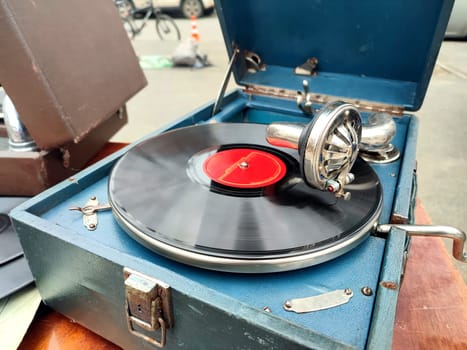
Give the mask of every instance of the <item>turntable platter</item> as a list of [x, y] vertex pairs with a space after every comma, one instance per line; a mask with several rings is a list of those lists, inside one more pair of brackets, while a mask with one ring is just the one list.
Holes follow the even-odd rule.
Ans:
[[109, 200], [116, 218], [126, 232], [147, 247], [169, 258], [200, 267], [233, 272], [267, 272], [288, 270], [313, 265], [336, 257], [348, 251], [365, 239], [379, 216], [382, 203], [382, 190], [377, 176], [368, 164], [358, 158], [352, 170], [356, 179], [346, 187], [352, 194], [351, 201], [338, 200], [330, 193], [313, 189], [303, 183], [298, 162], [298, 155], [271, 146], [265, 142], [266, 125], [244, 124], [209, 124], [178, 129], [156, 136], [133, 147], [114, 165], [109, 182]]

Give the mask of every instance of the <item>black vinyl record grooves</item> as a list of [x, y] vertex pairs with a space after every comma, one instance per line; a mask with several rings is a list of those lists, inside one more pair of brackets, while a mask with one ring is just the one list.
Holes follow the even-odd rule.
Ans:
[[[299, 268], [331, 259], [349, 250], [366, 238], [372, 226], [378, 219], [382, 203], [382, 190], [377, 176], [368, 164], [359, 158], [352, 169], [356, 179], [345, 188], [351, 192], [351, 199], [347, 201], [335, 198], [333, 194], [311, 188], [301, 180], [297, 151], [279, 149], [267, 144], [265, 140], [265, 125], [243, 123], [239, 124], [208, 124], [177, 129], [154, 137], [134, 146], [117, 163], [112, 171], [109, 183], [109, 199], [118, 222], [131, 236], [146, 246], [165, 256], [186, 263], [210, 269], [238, 272], [269, 272]], [[240, 188], [218, 183], [208, 176], [203, 166], [212, 155], [230, 149], [249, 149], [267, 152], [277, 157], [286, 168], [285, 175], [274, 183], [252, 188]]]

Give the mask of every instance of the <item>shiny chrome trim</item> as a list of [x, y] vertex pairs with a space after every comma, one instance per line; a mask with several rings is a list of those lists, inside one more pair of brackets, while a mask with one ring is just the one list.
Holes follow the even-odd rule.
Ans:
[[450, 226], [430, 225], [390, 224], [383, 224], [376, 227], [376, 231], [382, 233], [388, 233], [393, 228], [397, 228], [406, 232], [410, 236], [421, 236], [434, 237], [449, 238], [453, 240], [452, 254], [454, 258], [462, 262], [467, 262], [467, 254], [465, 251], [466, 233], [455, 227]]
[[240, 259], [214, 256], [190, 251], [167, 244], [145, 234], [138, 229], [121, 215], [115, 207], [113, 209], [114, 216], [121, 226], [130, 236], [143, 245], [161, 255], [173, 260], [190, 265], [211, 270], [240, 273], [265, 273], [287, 271], [303, 268], [322, 263], [335, 258], [353, 249], [365, 240], [373, 230], [381, 213], [382, 207], [382, 199], [373, 214], [361, 230], [331, 246], [318, 251], [306, 253], [299, 255], [287, 257], [256, 259]]
[[278, 122], [269, 124], [266, 131], [266, 141], [275, 146], [297, 149], [301, 157], [300, 164], [306, 181], [309, 185], [321, 190], [333, 192], [337, 197], [350, 198], [350, 193], [344, 190], [345, 185], [349, 183], [349, 172], [357, 158], [362, 125], [360, 114], [356, 108], [350, 104], [340, 101], [334, 101], [322, 107], [308, 125]]
[[299, 149], [299, 143], [300, 137], [305, 127], [305, 124], [295, 123], [281, 123], [272, 123], [267, 126], [266, 135], [266, 139], [268, 143], [274, 146], [295, 149]]
[[317, 188], [322, 189], [326, 189], [329, 178], [325, 177], [321, 170], [324, 166], [323, 163], [326, 159], [322, 154], [328, 140], [328, 136], [342, 125], [346, 125], [351, 122], [353, 126], [348, 129], [352, 132], [352, 143], [347, 150], [347, 159], [343, 168], [339, 170], [339, 175], [333, 179], [340, 182], [342, 193], [344, 192], [345, 178], [352, 167], [358, 155], [358, 148], [361, 132], [361, 118], [359, 112], [353, 105], [339, 101], [334, 101], [323, 107], [312, 122], [310, 133], [306, 142], [303, 158], [303, 169], [307, 181]]
[[362, 134], [360, 142], [360, 156], [368, 162], [378, 164], [384, 164], [392, 162], [400, 158], [400, 152], [391, 142], [395, 136], [397, 127], [391, 115], [387, 113], [374, 113], [368, 118], [368, 122], [362, 126]]
[[9, 149], [13, 151], [23, 152], [34, 151], [39, 150], [36, 144], [29, 134], [26, 128], [22, 122], [20, 117], [13, 103], [8, 95], [5, 95], [3, 102], [3, 115], [6, 128], [9, 140]]
[[360, 143], [360, 148], [363, 149], [368, 150], [384, 148], [390, 144], [395, 135], [396, 131], [396, 125], [393, 119], [389, 114], [385, 113], [375, 113], [370, 116], [367, 123], [362, 125], [362, 133]]

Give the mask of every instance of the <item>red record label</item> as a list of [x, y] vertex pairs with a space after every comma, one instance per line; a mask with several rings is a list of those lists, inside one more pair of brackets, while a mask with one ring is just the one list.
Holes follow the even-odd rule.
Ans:
[[287, 168], [285, 164], [279, 157], [264, 151], [254, 149], [238, 148], [218, 152], [206, 159], [203, 165], [204, 171], [210, 179], [220, 184], [237, 188], [259, 188], [274, 184], [279, 181], [285, 176]]

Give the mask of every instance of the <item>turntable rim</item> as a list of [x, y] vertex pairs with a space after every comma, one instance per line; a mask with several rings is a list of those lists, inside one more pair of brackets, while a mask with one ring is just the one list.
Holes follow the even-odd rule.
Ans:
[[[290, 161], [289, 178], [279, 187], [274, 187], [251, 200], [249, 196], [220, 192], [209, 183], [205, 183], [187, 172], [187, 166], [202, 165], [204, 158], [196, 156], [227, 145], [271, 148], [264, 137], [265, 125], [252, 125], [240, 123], [210, 125], [182, 128], [151, 138], [128, 152], [113, 168], [108, 185], [108, 195], [116, 220], [128, 235], [143, 245], [165, 257], [190, 265], [214, 270], [255, 273], [292, 270], [324, 262], [347, 252], [368, 236], [372, 226], [380, 216], [383, 204], [383, 194], [381, 184], [374, 170], [362, 160], [355, 170], [361, 175], [353, 184], [356, 195], [351, 202], [341, 200], [322, 198], [323, 191], [311, 189], [303, 182], [295, 154], [284, 154], [283, 160]], [[180, 220], [180, 212], [201, 218], [194, 227], [191, 220]], [[170, 184], [170, 190], [160, 192], [159, 184]], [[285, 222], [278, 227], [271, 214]], [[197, 201], [185, 199], [194, 197], [203, 199], [203, 206]], [[158, 200], [154, 200], [154, 193], [159, 193]], [[226, 209], [235, 214], [226, 216]], [[191, 163], [194, 155], [199, 162]], [[179, 197], [182, 190], [185, 197]]]
[[328, 247], [324, 247], [318, 250], [304, 252], [304, 253], [291, 256], [263, 258], [252, 258], [248, 259], [216, 256], [187, 250], [171, 245], [148, 236], [138, 230], [134, 225], [119, 214], [117, 210], [112, 209], [114, 216], [124, 230], [134, 239], [147, 248], [165, 257], [180, 263], [215, 271], [239, 273], [261, 273], [282, 272], [304, 268], [323, 263], [338, 257], [348, 252], [359, 245], [369, 236], [376, 226], [382, 211], [382, 199], [378, 205], [372, 216], [360, 230]]

